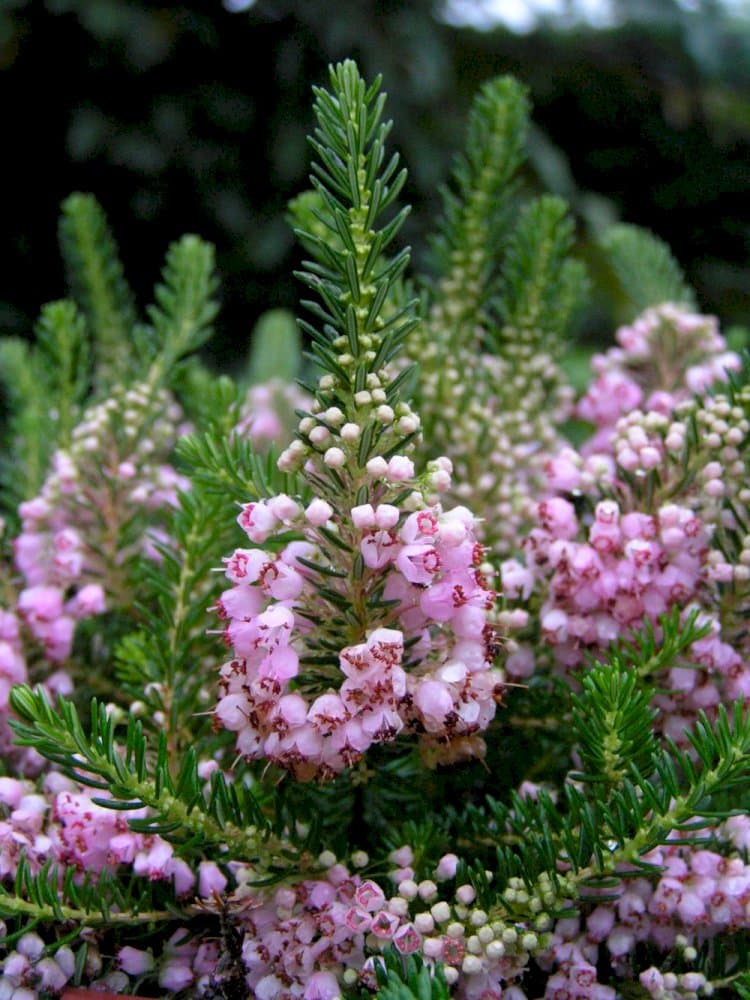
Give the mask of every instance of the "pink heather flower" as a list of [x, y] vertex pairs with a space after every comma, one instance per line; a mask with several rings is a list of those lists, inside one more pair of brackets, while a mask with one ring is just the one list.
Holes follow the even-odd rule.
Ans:
[[642, 390], [631, 378], [616, 372], [601, 374], [590, 386], [578, 405], [577, 415], [581, 418], [597, 425], [613, 425], [622, 414], [627, 413], [640, 406], [643, 398]]
[[240, 525], [245, 531], [251, 541], [262, 544], [276, 529], [278, 524], [277, 518], [264, 501], [247, 503], [243, 505], [237, 520]]
[[370, 530], [365, 535], [360, 544], [360, 549], [366, 566], [372, 569], [381, 569], [392, 561], [397, 551], [397, 538], [394, 532], [389, 530]]
[[74, 618], [78, 619], [100, 614], [106, 610], [106, 600], [104, 590], [101, 585], [94, 583], [83, 586], [66, 605], [66, 609]]
[[401, 456], [395, 455], [387, 462], [387, 477], [390, 481], [397, 482], [413, 479], [415, 475], [414, 463], [410, 459], [405, 456]]
[[153, 956], [150, 951], [141, 950], [126, 945], [117, 952], [117, 961], [120, 968], [130, 976], [140, 976], [152, 970], [154, 966], [154, 961]]
[[390, 504], [379, 504], [375, 511], [375, 522], [377, 526], [382, 529], [389, 529], [396, 526], [400, 516], [400, 512], [398, 508]]
[[198, 881], [199, 885], [198, 892], [201, 897], [206, 898], [215, 894], [220, 896], [224, 891], [227, 885], [227, 880], [216, 863], [211, 861], [202, 861], [199, 866], [199, 870]]
[[447, 880], [455, 877], [459, 862], [459, 858], [454, 854], [448, 853], [441, 858], [437, 866], [435, 873], [438, 880]]
[[296, 520], [301, 515], [301, 509], [299, 504], [288, 496], [284, 494], [279, 494], [265, 501], [268, 510], [281, 522], [286, 525]]
[[426, 730], [430, 732], [438, 732], [443, 728], [446, 716], [454, 709], [453, 698], [445, 685], [435, 680], [424, 680], [417, 688], [415, 696], [415, 702]]
[[355, 900], [359, 907], [369, 912], [374, 912], [380, 909], [385, 903], [385, 897], [383, 892], [377, 884], [369, 880], [362, 883], [355, 891]]
[[511, 598], [521, 598], [526, 601], [534, 587], [534, 575], [530, 569], [514, 559], [510, 559], [501, 563], [501, 569], [502, 591], [505, 596]]
[[572, 539], [578, 531], [578, 522], [573, 505], [568, 501], [559, 497], [554, 497], [538, 504], [538, 516], [541, 523], [546, 530], [550, 532], [553, 538]]
[[271, 554], [260, 549], [236, 549], [232, 556], [225, 560], [226, 568], [226, 576], [234, 583], [253, 583], [257, 580], [263, 566], [274, 559]]
[[441, 555], [433, 545], [427, 544], [411, 544], [401, 548], [395, 561], [399, 570], [410, 583], [423, 584], [429, 584], [441, 567]]
[[194, 975], [190, 965], [185, 963], [183, 959], [169, 959], [160, 971], [158, 979], [159, 985], [163, 988], [173, 993], [177, 993], [191, 985], [194, 980]]
[[310, 978], [303, 994], [304, 1000], [340, 1000], [341, 992], [336, 979], [332, 973], [324, 971], [313, 973]]
[[412, 954], [418, 951], [422, 942], [422, 936], [412, 923], [408, 923], [401, 926], [396, 932], [393, 937], [393, 942], [396, 948], [400, 953], [405, 955]]
[[387, 940], [392, 939], [400, 923], [400, 918], [386, 910], [382, 910], [373, 917], [371, 927], [371, 931], [376, 937]]
[[315, 498], [308, 506], [305, 510], [305, 519], [312, 525], [316, 527], [325, 525], [333, 515], [333, 508], [323, 499]]
[[352, 521], [355, 527], [360, 530], [364, 530], [375, 527], [375, 511], [370, 503], [357, 506], [351, 509], [351, 515]]
[[550, 489], [562, 492], [569, 492], [579, 489], [581, 482], [581, 472], [575, 461], [579, 457], [571, 449], [565, 449], [560, 454], [548, 460], [544, 469]]
[[63, 609], [63, 596], [60, 588], [49, 586], [34, 586], [21, 591], [18, 600], [18, 609], [21, 615], [31, 622], [50, 622], [60, 617]]

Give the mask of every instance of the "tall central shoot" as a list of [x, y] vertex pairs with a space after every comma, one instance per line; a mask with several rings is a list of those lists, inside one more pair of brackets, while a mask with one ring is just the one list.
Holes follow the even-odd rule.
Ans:
[[399, 281], [408, 263], [408, 249], [391, 256], [387, 252], [408, 211], [404, 208], [388, 222], [380, 223], [406, 179], [396, 154], [386, 160], [385, 141], [391, 124], [381, 122], [384, 100], [377, 80], [368, 90], [351, 61], [331, 69], [331, 91], [316, 89], [313, 182], [316, 191], [313, 225], [297, 234], [313, 258], [299, 276], [318, 298], [303, 304], [315, 322], [302, 322], [321, 372], [309, 412], [301, 412], [296, 437], [278, 459], [281, 470], [300, 473], [298, 496], [278, 495], [245, 504], [238, 520], [252, 546], [238, 549], [225, 563], [230, 586], [218, 603], [234, 658], [223, 667], [216, 721], [237, 733], [237, 748], [246, 759], [268, 758], [303, 779], [331, 777], [359, 761], [370, 746], [417, 734], [430, 763], [483, 754], [482, 732], [494, 715], [502, 675], [492, 667], [495, 644], [487, 614], [495, 599], [481, 573], [483, 553], [475, 538], [475, 518], [465, 507], [443, 511], [437, 495], [451, 486], [451, 462], [438, 458], [419, 473], [411, 456], [419, 437], [419, 418], [399, 395], [409, 373], [392, 362], [416, 321], [413, 302], [400, 303]]

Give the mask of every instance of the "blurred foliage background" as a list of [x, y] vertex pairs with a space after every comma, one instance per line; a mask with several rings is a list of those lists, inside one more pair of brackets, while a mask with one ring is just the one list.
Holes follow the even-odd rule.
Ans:
[[123, 0], [0, 0], [0, 75], [6, 91], [5, 165], [10, 174], [4, 209], [6, 265], [0, 273], [0, 325], [5, 333], [27, 335], [41, 302], [63, 295], [64, 281], [55, 238], [59, 202], [74, 189], [94, 192], [110, 216], [132, 282], [140, 296], [147, 296], [167, 243], [187, 230], [216, 242], [224, 303], [213, 360], [225, 368], [244, 356], [252, 324], [266, 308], [294, 305], [299, 291], [290, 272], [300, 259], [284, 216], [287, 201], [306, 186], [312, 83], [325, 81], [327, 62], [353, 55], [370, 78], [381, 71], [395, 125], [392, 140], [411, 171], [406, 197], [415, 206], [405, 237], [423, 253], [452, 154], [458, 148], [470, 99], [482, 81], [498, 73], [513, 72], [529, 86], [535, 110], [527, 184], [549, 188], [569, 198], [578, 218], [580, 248], [592, 267], [598, 292], [583, 322], [584, 337], [607, 342], [616, 319], [593, 241], [602, 227], [619, 219], [648, 226], [670, 243], [706, 311], [719, 313], [725, 325], [750, 318], [750, 212], [750, 8], [744, 0], [612, 0], [593, 22], [580, 16], [575, 0], [556, 4], [556, 13], [538, 17], [521, 34], [502, 24], [488, 29], [487, 0], [255, 0], [202, 0], [165, 4]]

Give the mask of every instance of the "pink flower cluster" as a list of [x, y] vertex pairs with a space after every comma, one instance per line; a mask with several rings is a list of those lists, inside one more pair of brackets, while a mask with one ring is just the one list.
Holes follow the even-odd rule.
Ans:
[[[695, 958], [696, 949], [704, 942], [726, 933], [737, 933], [750, 929], [750, 866], [730, 848], [728, 854], [683, 845], [675, 841], [645, 854], [643, 860], [662, 869], [659, 879], [635, 878], [623, 882], [616, 901], [598, 904], [584, 919], [574, 918], [557, 921], [548, 952], [539, 961], [543, 967], [557, 969], [548, 981], [545, 997], [555, 1000], [569, 996], [564, 990], [571, 980], [577, 982], [583, 968], [595, 969], [604, 952], [620, 977], [640, 976], [640, 983], [660, 1000], [671, 995], [669, 990], [702, 981], [697, 973], [663, 974], [655, 967], [641, 972], [634, 961], [638, 945], [648, 944], [668, 956], [681, 952], [686, 963]], [[737, 841], [742, 833], [746, 844], [750, 838], [750, 820], [746, 817], [735, 817], [731, 831]], [[582, 995], [596, 997], [614, 997], [613, 990], [610, 994], [593, 992]]]
[[47, 860], [52, 859], [81, 873], [98, 874], [121, 864], [132, 865], [134, 873], [155, 880], [173, 881], [176, 896], [183, 896], [191, 892], [195, 883], [195, 875], [186, 863], [175, 856], [171, 845], [158, 836], [135, 833], [129, 829], [128, 820], [145, 817], [146, 810], [115, 810], [93, 802], [91, 796], [60, 774], [52, 772], [47, 776], [44, 794], [34, 791], [32, 783], [10, 778], [0, 778], [0, 801], [8, 810], [7, 820], [0, 822], [3, 848], [0, 854], [0, 877], [13, 876], [22, 851], [34, 872]]
[[[27, 585], [19, 595], [18, 610], [50, 661], [60, 663], [70, 656], [76, 621], [105, 611], [107, 600], [105, 588], [118, 589], [114, 581], [130, 554], [125, 527], [140, 510], [152, 513], [177, 502], [177, 490], [189, 488], [189, 482], [163, 460], [173, 446], [181, 411], [169, 398], [145, 389], [131, 389], [89, 409], [73, 432], [71, 445], [54, 453], [52, 467], [38, 496], [19, 505], [23, 528], [14, 542], [15, 562]], [[148, 538], [137, 543], [140, 548], [151, 543]]]
[[0, 754], [5, 755], [11, 750], [11, 734], [6, 722], [9, 709], [9, 696], [12, 685], [27, 682], [27, 669], [23, 654], [18, 617], [15, 613], [0, 608]]
[[255, 450], [261, 451], [269, 445], [287, 440], [294, 430], [295, 410], [308, 410], [311, 404], [311, 398], [293, 382], [285, 382], [278, 379], [272, 379], [267, 382], [253, 386], [249, 390], [240, 410], [240, 419], [234, 432], [251, 441]]
[[[406, 514], [391, 504], [360, 505], [338, 516], [326, 501], [313, 500], [305, 511], [287, 496], [245, 505], [238, 520], [253, 543], [260, 546], [275, 533], [293, 529], [302, 537], [277, 552], [260, 548], [238, 549], [226, 562], [226, 575], [234, 585], [222, 595], [217, 608], [228, 623], [224, 632], [235, 656], [221, 670], [221, 696], [214, 712], [218, 724], [237, 733], [237, 747], [246, 758], [266, 757], [306, 778], [330, 776], [353, 764], [372, 744], [390, 741], [403, 731], [420, 733], [426, 743], [453, 749], [485, 728], [493, 716], [500, 673], [490, 668], [492, 632], [486, 618], [494, 597], [478, 568], [483, 554], [474, 537], [474, 518], [464, 507], [445, 512], [438, 506]], [[382, 608], [361, 642], [341, 645], [337, 656], [316, 673], [306, 658], [321, 654], [309, 643], [315, 636], [310, 623], [321, 629], [340, 603], [352, 600], [351, 574], [328, 566], [328, 543], [321, 531], [333, 531], [356, 547], [363, 564], [358, 587], [365, 600], [377, 588]], [[337, 596], [332, 607], [321, 590], [321, 577]]]
[[[671, 737], [682, 741], [686, 727], [699, 710], [710, 711], [721, 702], [750, 694], [750, 672], [736, 651], [722, 639], [718, 619], [712, 611], [715, 602], [709, 558], [710, 536], [702, 521], [691, 509], [673, 504], [664, 505], [652, 516], [636, 511], [623, 513], [616, 502], [604, 499], [596, 505], [593, 521], [588, 527], [580, 521], [571, 502], [556, 496], [537, 504], [538, 527], [525, 540], [528, 567], [511, 559], [502, 565], [503, 590], [509, 599], [527, 598], [537, 584], [545, 597], [539, 611], [539, 627], [544, 643], [552, 649], [556, 663], [568, 669], [580, 665], [585, 652], [606, 648], [612, 641], [649, 621], [656, 625], [659, 616], [675, 608], [700, 610], [699, 622], [710, 626], [711, 632], [689, 648], [686, 666], [675, 666], [659, 681], [663, 689], [655, 701], [662, 711], [661, 725]], [[506, 666], [509, 672], [521, 676], [530, 673], [529, 652], [523, 650], [511, 656]]]
[[716, 381], [726, 381], [728, 371], [738, 371], [742, 361], [737, 354], [728, 350], [724, 338], [720, 335], [716, 318], [692, 313], [683, 307], [667, 303], [647, 310], [630, 325], [619, 328], [615, 335], [619, 346], [593, 358], [592, 365], [596, 377], [578, 404], [577, 416], [596, 425], [598, 432], [586, 447], [586, 453], [607, 451], [611, 440], [612, 430], [620, 417], [638, 408], [667, 415], [692, 393], [701, 393]]
[[43, 646], [46, 658], [57, 663], [67, 660], [71, 651], [76, 621], [104, 612], [106, 601], [103, 586], [98, 582], [86, 582], [84, 559], [85, 545], [80, 531], [70, 525], [61, 510], [56, 511], [42, 496], [20, 505], [19, 512], [22, 519], [22, 530], [14, 544], [16, 563], [28, 584], [18, 597], [18, 611], [36, 640]]

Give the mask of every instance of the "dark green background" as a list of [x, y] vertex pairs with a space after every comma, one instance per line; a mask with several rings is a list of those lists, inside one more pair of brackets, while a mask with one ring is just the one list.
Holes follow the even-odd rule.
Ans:
[[557, 189], [571, 200], [579, 221], [579, 248], [593, 264], [601, 299], [584, 320], [585, 335], [606, 341], [613, 318], [607, 307], [607, 275], [599, 272], [591, 241], [601, 226], [617, 218], [649, 226], [671, 244], [705, 310], [719, 313], [725, 322], [747, 322], [750, 311], [748, 182], [750, 175], [750, 17], [732, 18], [713, 2], [687, 12], [673, 0], [621, 2], [619, 26], [601, 30], [542, 25], [530, 35], [454, 28], [440, 21], [432, 1], [259, 0], [248, 12], [231, 14], [218, 1], [153, 4], [123, 0], [5, 0], [0, 9], [0, 77], [4, 85], [6, 193], [4, 212], [6, 264], [0, 273], [0, 319], [5, 333], [27, 334], [40, 303], [64, 293], [55, 235], [58, 204], [72, 190], [94, 191], [111, 218], [131, 280], [142, 301], [147, 298], [167, 243], [184, 231], [196, 231], [217, 244], [224, 307], [213, 352], [217, 364], [230, 365], [244, 351], [253, 322], [269, 306], [294, 306], [298, 291], [289, 273], [300, 259], [283, 217], [287, 200], [306, 185], [311, 83], [324, 81], [327, 62], [353, 55], [367, 76], [382, 72], [395, 125], [392, 140], [411, 170], [406, 198], [416, 205], [405, 234], [423, 260], [426, 234], [439, 207], [437, 185], [445, 178], [472, 95], [484, 79], [512, 71], [529, 85], [536, 109], [528, 183]]

